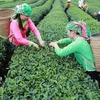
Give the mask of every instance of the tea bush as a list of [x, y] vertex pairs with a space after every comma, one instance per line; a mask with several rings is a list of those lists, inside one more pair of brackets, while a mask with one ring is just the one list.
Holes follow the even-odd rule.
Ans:
[[43, 5], [47, 0], [39, 0], [35, 3], [30, 4], [30, 5], [32, 8]]
[[5, 41], [0, 37], [0, 68], [2, 68], [2, 63], [1, 63], [4, 59], [5, 60], [6, 53], [7, 49], [5, 47]]
[[[99, 5], [100, 7], [100, 1], [98, 0], [92, 0], [92, 3], [91, 0], [86, 0], [86, 2], [88, 5], [88, 14], [92, 16], [94, 18], [95, 18], [93, 14], [95, 14], [93, 13], [97, 11], [97, 13], [100, 9]], [[78, 7], [78, 0], [73, 0], [72, 3], [73, 4]]]
[[[73, 56], [73, 55], [65, 57], [58, 57], [54, 52], [53, 48], [48, 48], [48, 43], [52, 41], [55, 41], [62, 38], [66, 36], [65, 31], [66, 33], [65, 27], [68, 21], [68, 19], [66, 15], [63, 11], [62, 5], [60, 1], [61, 0], [55, 0], [53, 7], [49, 14], [38, 24], [38, 28], [40, 31], [43, 38], [46, 42], [47, 46], [44, 50], [42, 47], [39, 51], [35, 51], [34, 47], [25, 47], [27, 46], [18, 47], [15, 51], [11, 61], [10, 69], [8, 74], [4, 86], [3, 84], [4, 94], [4, 100], [99, 100], [100, 98], [100, 90], [98, 89], [97, 82], [93, 82], [88, 75], [84, 74], [82, 67], [77, 62]], [[33, 37], [32, 33], [28, 38], [37, 42], [37, 40]]]
[[[0, 44], [0, 76], [5, 77], [3, 75], [5, 75], [7, 73], [7, 70], [8, 70], [8, 65], [10, 64], [8, 62], [10, 60], [10, 58], [13, 52], [12, 52], [11, 47], [13, 45], [9, 44], [9, 42], [7, 40], [4, 40], [4, 39], [0, 38], [0, 43], [2, 43]], [[39, 16], [37, 16], [37, 19], [35, 17], [36, 21], [34, 23], [37, 24], [40, 21], [40, 17], [42, 21], [42, 18], [43, 18], [44, 14], [43, 13], [45, 13], [45, 16], [50, 10], [53, 2], [53, 0], [49, 0], [46, 2], [46, 5], [43, 5], [45, 8], [47, 8], [47, 9], [43, 9], [42, 7], [40, 8], [42, 12], [41, 12], [41, 15], [39, 14]], [[37, 9], [33, 10], [36, 11], [37, 13], [35, 13], [36, 14], [38, 15], [39, 12], [37, 11]], [[40, 9], [38, 8], [38, 10]], [[49, 2], [49, 5], [48, 5]], [[34, 2], [35, 2], [35, 1]], [[44, 11], [43, 10], [44, 10]], [[46, 12], [46, 13], [45, 12]], [[33, 14], [34, 14], [34, 13]], [[7, 70], [6, 69], [7, 69]], [[0, 82], [1, 82], [1, 81]]]
[[19, 5], [23, 3], [31, 4], [37, 2], [39, 0], [19, 0], [21, 1], [17, 0], [16, 2], [12, 1], [7, 2], [3, 2], [1, 6], [0, 4], [0, 8], [13, 8], [17, 5]]
[[33, 9], [32, 16], [31, 17], [34, 23], [36, 24], [45, 16], [46, 16], [47, 13], [51, 10], [53, 2], [53, 0], [48, 0], [45, 2], [46, 3], [41, 6], [36, 7]]
[[[100, 31], [100, 25], [98, 21], [94, 19], [88, 14], [80, 9], [76, 6], [72, 4], [72, 6], [68, 9], [67, 13], [71, 20], [77, 21], [81, 20], [85, 21], [91, 30], [92, 33], [96, 33]], [[64, 0], [63, 2], [62, 0], [64, 7], [67, 5], [64, 5], [66, 0]]]

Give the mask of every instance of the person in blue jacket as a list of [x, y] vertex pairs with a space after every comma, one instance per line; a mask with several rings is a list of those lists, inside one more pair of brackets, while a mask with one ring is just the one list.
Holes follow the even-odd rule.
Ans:
[[95, 12], [94, 15], [96, 17], [99, 22], [100, 22], [100, 10], [99, 12]]

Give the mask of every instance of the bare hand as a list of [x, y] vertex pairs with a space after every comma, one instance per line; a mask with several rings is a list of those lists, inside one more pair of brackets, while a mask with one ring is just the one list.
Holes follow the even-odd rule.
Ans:
[[33, 43], [33, 46], [38, 50], [39, 50], [39, 46], [35, 43]]
[[49, 45], [49, 46], [54, 47], [58, 46], [58, 42], [51, 42]]
[[40, 45], [43, 47], [45, 47], [45, 43], [42, 39], [40, 42]]

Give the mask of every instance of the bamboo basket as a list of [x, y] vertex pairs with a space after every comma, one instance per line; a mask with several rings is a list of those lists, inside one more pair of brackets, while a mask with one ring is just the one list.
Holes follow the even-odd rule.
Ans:
[[8, 35], [10, 28], [10, 19], [13, 14], [14, 14], [14, 10], [10, 8], [3, 8], [1, 9], [0, 10], [0, 37], [5, 38], [9, 37], [8, 36]]
[[97, 34], [93, 34], [90, 38], [90, 44], [92, 48], [93, 53], [95, 61], [96, 69], [98, 71], [100, 71], [100, 33], [95, 33]]

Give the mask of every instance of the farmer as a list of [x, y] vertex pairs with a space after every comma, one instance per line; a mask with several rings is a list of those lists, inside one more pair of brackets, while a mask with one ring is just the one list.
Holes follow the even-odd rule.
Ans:
[[39, 31], [34, 24], [30, 18], [31, 12], [32, 14], [32, 10], [31, 8], [28, 4], [24, 3], [25, 4], [18, 5], [15, 7], [14, 14], [11, 19], [10, 28], [10, 32], [9, 37], [10, 43], [11, 41], [14, 45], [18, 46], [20, 45], [33, 46], [37, 49], [39, 49], [39, 48], [38, 44], [35, 43], [31, 41], [27, 40], [26, 35], [28, 34], [26, 34], [29, 29], [31, 29], [34, 34], [37, 38], [41, 46], [44, 47], [45, 45], [45, 43], [42, 39]]
[[88, 5], [84, 0], [82, 6], [81, 4], [81, 9], [85, 11], [86, 13], [88, 10]]
[[95, 16], [100, 23], [100, 10], [99, 12], [95, 12], [94, 14], [94, 18]]
[[[96, 69], [94, 63], [94, 59], [92, 51], [90, 46], [88, 42], [86, 41], [89, 39], [90, 35], [90, 31], [88, 27], [86, 27], [86, 23], [85, 23], [81, 21], [77, 22], [73, 21], [71, 23], [70, 21], [66, 27], [67, 33], [67, 34], [69, 38], [62, 39], [58, 41], [54, 42], [52, 42], [48, 45], [55, 48], [55, 51], [57, 55], [62, 57], [74, 53], [75, 57], [79, 63], [83, 66], [84, 71], [91, 76], [91, 77], [94, 81], [97, 80], [99, 84], [99, 88], [100, 86], [100, 77], [99, 75], [100, 73], [96, 71]], [[62, 48], [59, 47], [59, 44], [69, 44], [66, 47]]]
[[68, 0], [66, 4], [66, 8], [64, 10], [65, 14], [66, 12], [69, 8], [71, 5], [71, 0]]

